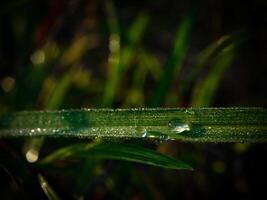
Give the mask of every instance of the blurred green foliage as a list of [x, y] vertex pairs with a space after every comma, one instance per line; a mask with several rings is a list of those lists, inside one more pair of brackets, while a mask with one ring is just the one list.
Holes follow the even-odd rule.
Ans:
[[[62, 0], [50, 1], [11, 0], [1, 2], [0, 15], [1, 19], [0, 44], [0, 113], [22, 110], [34, 110], [90, 107], [143, 107], [147, 106], [174, 107], [236, 105], [266, 105], [266, 98], [254, 95], [250, 98], [242, 98], [243, 85], [239, 83], [233, 93], [241, 97], [236, 100], [229, 94], [223, 94], [224, 90], [218, 91], [220, 87], [224, 89], [233, 83], [242, 82], [242, 79], [232, 80], [229, 71], [250, 74], [245, 68], [239, 68], [235, 63], [242, 49], [242, 43], [247, 37], [245, 29], [250, 27], [225, 28], [220, 13], [224, 14], [223, 1], [214, 6], [215, 3], [198, 1], [166, 1], [144, 1], [141, 7], [129, 2], [107, 0], [103, 1]], [[143, 141], [132, 141], [133, 143], [142, 144], [156, 149], [160, 152], [175, 156], [180, 155], [184, 161], [195, 164], [198, 172], [194, 174], [160, 170], [122, 162], [102, 162], [91, 159], [71, 159], [57, 163], [54, 167], [45, 169], [34, 166], [26, 161], [25, 156], [30, 149], [35, 149], [37, 156], [42, 157], [61, 147], [81, 141], [65, 140], [56, 141], [51, 139], [36, 138], [24, 140], [0, 140], [1, 157], [0, 164], [1, 173], [0, 184], [0, 199], [45, 199], [44, 194], [39, 186], [39, 181], [48, 198], [54, 199], [58, 196], [67, 199], [111, 199], [135, 199], [190, 198], [189, 190], [198, 191], [202, 198], [214, 196], [217, 190], [212, 190], [220, 185], [212, 185], [215, 178], [224, 173], [231, 173], [226, 169], [234, 164], [223, 163], [224, 156], [209, 159], [206, 152], [211, 150], [203, 145], [193, 145], [177, 144], [173, 142], [155, 144], [149, 142], [145, 145]], [[228, 158], [233, 159], [230, 155], [234, 152], [241, 155], [248, 151], [251, 146], [244, 144], [226, 146]], [[204, 19], [210, 19], [210, 24], [202, 23], [202, 29], [198, 27], [200, 19], [209, 6], [213, 7], [211, 16]], [[240, 174], [232, 185], [245, 193], [249, 191]], [[216, 155], [222, 153], [218, 148], [212, 147]], [[246, 5], [240, 1], [237, 7]], [[55, 188], [57, 194], [50, 188]]]

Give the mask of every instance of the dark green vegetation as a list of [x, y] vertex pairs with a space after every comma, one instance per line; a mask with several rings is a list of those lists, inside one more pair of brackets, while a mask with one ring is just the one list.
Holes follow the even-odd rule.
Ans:
[[[264, 16], [266, 3], [255, 1], [248, 3], [241, 1], [143, 1], [138, 3], [134, 1], [91, 0], [49, 1], [16, 0], [6, 1], [2, 0], [0, 7], [0, 185], [0, 199], [176, 199], [239, 198], [246, 197], [254, 199], [265, 194], [266, 176], [266, 145], [253, 142], [266, 142], [266, 108], [244, 108], [243, 106], [266, 107], [266, 54], [264, 46], [266, 31], [262, 27], [265, 23]], [[228, 144], [188, 143], [189, 141], [216, 142], [246, 142]], [[76, 137], [18, 137], [16, 136], [59, 135]], [[111, 110], [101, 108], [140, 108], [151, 107], [151, 109]], [[239, 107], [224, 109], [202, 109], [194, 107], [211, 107]], [[162, 109], [165, 107], [182, 107], [185, 109]], [[95, 108], [100, 110], [90, 110], [80, 108]], [[51, 110], [37, 112], [32, 110]], [[55, 110], [67, 109], [60, 112]]]

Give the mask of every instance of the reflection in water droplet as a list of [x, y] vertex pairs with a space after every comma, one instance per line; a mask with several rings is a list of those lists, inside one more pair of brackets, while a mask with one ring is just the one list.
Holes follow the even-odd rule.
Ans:
[[185, 131], [190, 131], [190, 127], [189, 124], [185, 123], [178, 119], [173, 119], [175, 120], [170, 120], [168, 126], [170, 127], [171, 131], [178, 133], [181, 133]]
[[29, 131], [29, 135], [32, 136], [34, 135], [35, 131], [36, 130], [32, 129]]
[[147, 137], [147, 130], [145, 128], [142, 135], [143, 138]]
[[196, 113], [194, 111], [190, 109], [186, 109], [185, 112], [187, 114], [192, 114], [192, 115]]
[[170, 138], [167, 134], [159, 133], [161, 132], [151, 131], [147, 131], [145, 128], [144, 131], [142, 135], [143, 138], [147, 138], [154, 139], [158, 140], [162, 142], [163, 141], [169, 140]]

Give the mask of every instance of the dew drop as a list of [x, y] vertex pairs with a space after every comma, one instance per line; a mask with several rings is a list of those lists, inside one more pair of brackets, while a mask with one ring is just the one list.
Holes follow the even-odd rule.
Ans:
[[34, 129], [31, 129], [29, 133], [30, 136], [34, 135], [35, 131]]
[[144, 138], [146, 138], [148, 134], [146, 129], [144, 129], [142, 136]]
[[165, 134], [155, 131], [145, 131], [143, 135], [142, 136], [143, 138], [147, 138], [155, 140], [156, 143], [161, 143], [161, 142], [169, 140], [171, 138], [166, 134]]
[[39, 156], [38, 150], [37, 152], [36, 150], [32, 148], [33, 149], [28, 150], [25, 156], [26, 156], [27, 161], [31, 163], [33, 163], [37, 161]]
[[192, 115], [196, 113], [194, 111], [190, 109], [186, 109], [185, 112], [187, 114], [192, 114]]
[[172, 119], [174, 120], [170, 120], [168, 124], [169, 128], [170, 126], [171, 131], [178, 133], [181, 133], [185, 131], [190, 131], [190, 127], [189, 124], [185, 123], [178, 119]]

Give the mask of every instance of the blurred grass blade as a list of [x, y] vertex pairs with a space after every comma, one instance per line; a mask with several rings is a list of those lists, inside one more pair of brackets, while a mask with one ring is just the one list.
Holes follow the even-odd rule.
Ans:
[[237, 40], [233, 41], [223, 48], [220, 51], [213, 61], [211, 69], [208, 74], [207, 77], [200, 82], [196, 83], [196, 85], [193, 92], [193, 95], [191, 103], [192, 106], [210, 106], [215, 95], [215, 93], [217, 89], [225, 71], [230, 67], [234, 59], [236, 53], [237, 47], [237, 46], [240, 42], [240, 39], [235, 38]]
[[[64, 97], [66, 94], [72, 83], [72, 79], [73, 75], [76, 70], [75, 67], [74, 67], [64, 74], [62, 78], [56, 85], [53, 91], [51, 91], [50, 98], [48, 98], [48, 100], [47, 105], [43, 106], [50, 110], [56, 109], [62, 104]], [[39, 156], [39, 153], [41, 149], [44, 142], [44, 138], [42, 137], [40, 138], [28, 138], [25, 143], [23, 149], [27, 161], [32, 163], [37, 161]]]
[[118, 91], [120, 81], [126, 71], [131, 65], [133, 58], [138, 54], [137, 50], [137, 46], [143, 35], [146, 27], [149, 21], [149, 16], [144, 13], [139, 14], [136, 18], [132, 25], [130, 26], [129, 30], [126, 35], [126, 40], [127, 40], [126, 44], [122, 47], [121, 45], [119, 27], [118, 20], [115, 14], [115, 9], [110, 2], [109, 4], [108, 2], [107, 11], [109, 14], [109, 24], [111, 33], [110, 38], [110, 44], [109, 46], [110, 50], [109, 63], [108, 67], [109, 72], [103, 99], [103, 105], [101, 106], [107, 107], [111, 107], [115, 99], [115, 97]]
[[118, 18], [117, 17], [115, 8], [113, 3], [111, 0], [107, 0], [103, 2], [105, 2], [105, 6], [107, 15], [107, 19], [110, 33], [109, 42], [109, 52], [110, 50], [108, 61], [108, 75], [107, 79], [108, 79], [106, 83], [104, 93], [102, 106], [107, 107], [111, 107], [115, 96], [118, 83], [122, 68], [121, 61], [120, 62], [121, 46], [119, 24]]
[[43, 137], [37, 138], [37, 137], [35, 138], [27, 138], [23, 146], [23, 152], [27, 161], [30, 163], [32, 163], [37, 162], [37, 161], [39, 158], [40, 151], [42, 147], [43, 141], [44, 143], [44, 139]]
[[138, 56], [138, 64], [133, 75], [132, 86], [123, 105], [123, 107], [142, 107], [147, 104], [145, 104], [145, 95], [144, 97], [145, 92], [142, 90], [146, 89], [144, 88], [145, 82], [146, 79], [148, 74], [152, 76], [156, 80], [158, 80], [162, 72], [160, 64], [157, 58], [142, 48], [139, 50], [140, 54]]
[[102, 143], [98, 144], [79, 144], [70, 146], [60, 149], [44, 158], [41, 162], [41, 164], [45, 164], [53, 162], [57, 160], [63, 160], [69, 157], [83, 157], [105, 159], [109, 159], [129, 161], [134, 162], [156, 166], [171, 169], [178, 169], [193, 170], [190, 166], [181, 161], [168, 156], [149, 149], [134, 145], [119, 144], [113, 143]]
[[40, 182], [41, 187], [49, 200], [59, 200], [60, 198], [58, 196], [48, 183], [45, 179], [41, 174], [38, 174], [39, 184]]
[[210, 106], [214, 97], [220, 81], [222, 77], [224, 72], [232, 63], [234, 57], [233, 53], [226, 54], [222, 55], [218, 58], [218, 59], [216, 63], [214, 64], [214, 68], [210, 71], [208, 76], [201, 82], [196, 84], [196, 88], [194, 90], [193, 96], [191, 104], [193, 106]]
[[195, 7], [182, 21], [175, 36], [174, 45], [171, 55], [166, 64], [161, 78], [153, 95], [150, 103], [150, 107], [156, 107], [161, 105], [164, 102], [167, 92], [168, 94], [169, 88], [174, 78], [179, 72], [182, 66], [184, 57], [186, 54], [189, 45], [189, 41], [190, 35], [194, 20], [194, 17]]
[[193, 67], [191, 72], [187, 75], [186, 79], [182, 84], [182, 88], [184, 91], [189, 90], [190, 85], [197, 77], [197, 76], [205, 66], [206, 67], [223, 49], [237, 41], [239, 41], [242, 36], [243, 38], [243, 34], [241, 31], [240, 33], [229, 35], [225, 35], [221, 37], [199, 53], [193, 63]]
[[62, 103], [66, 94], [71, 86], [72, 84], [73, 74], [76, 74], [74, 73], [80, 69], [75, 69], [75, 67], [73, 67], [63, 75], [63, 76], [57, 83], [54, 89], [50, 95], [50, 98], [49, 98], [46, 106], [45, 107], [50, 110], [58, 109]]
[[137, 138], [163, 140], [174, 140], [202, 142], [267, 142], [267, 110], [264, 108], [244, 108], [177, 108], [161, 109], [163, 108], [146, 109], [142, 108], [138, 109], [87, 109], [73, 110], [51, 111], [34, 111], [11, 113], [0, 116], [0, 137], [44, 136], [55, 137], [101, 138], [111, 138], [118, 139]]
[[129, 30], [126, 34], [126, 43], [123, 47], [122, 45], [121, 54], [121, 60], [123, 67], [127, 69], [127, 67], [128, 69], [131, 65], [134, 57], [136, 57], [140, 55], [140, 53], [138, 47], [139, 44], [141, 40], [142, 39], [150, 19], [149, 15], [145, 13], [140, 13], [135, 19], [134, 21], [129, 28]]
[[159, 80], [162, 73], [162, 68], [161, 68], [159, 59], [154, 55], [144, 49], [141, 49], [140, 52], [139, 59], [140, 65], [142, 61], [142, 63], [149, 72], [153, 78], [154, 79], [157, 81]]

